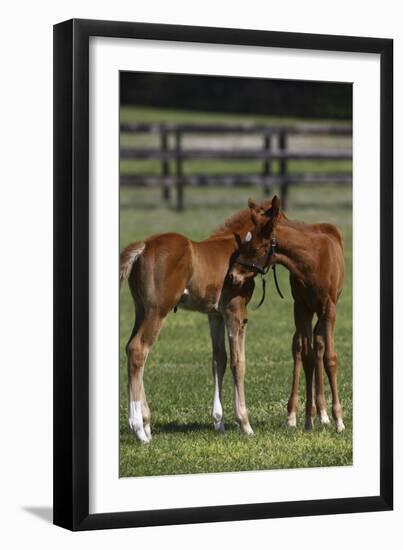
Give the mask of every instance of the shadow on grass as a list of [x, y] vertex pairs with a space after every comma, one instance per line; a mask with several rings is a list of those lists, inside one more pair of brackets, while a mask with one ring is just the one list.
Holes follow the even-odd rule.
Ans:
[[[200, 423], [194, 422], [186, 424], [182, 423], [169, 422], [164, 424], [158, 423], [152, 425], [152, 435], [182, 433], [181, 434], [203, 432], [214, 433], [214, 429], [212, 423]], [[283, 418], [282, 418], [268, 424], [267, 421], [256, 421], [252, 422], [253, 429], [260, 435], [269, 434], [273, 432], [279, 433], [280, 432], [292, 434], [295, 434], [299, 431], [303, 431], [303, 428], [292, 429], [288, 428]], [[230, 422], [225, 423], [225, 433], [239, 433], [240, 436], [243, 436], [237, 423], [228, 421]], [[131, 436], [132, 434], [127, 429], [120, 429], [120, 436]]]
[[[187, 424], [170, 422], [168, 423], [160, 424], [156, 424], [152, 425], [152, 435], [182, 433], [182, 434], [198, 432], [207, 432], [211, 433], [214, 432], [213, 424], [207, 423], [197, 423], [195, 422]], [[239, 427], [235, 424], [225, 424], [225, 432], [234, 432], [239, 431]], [[124, 429], [120, 431], [121, 436], [132, 435], [126, 430]]]
[[205, 423], [195, 423], [184, 424], [169, 422], [170, 423], [159, 424], [153, 425], [153, 433], [184, 433], [195, 432], [208, 431], [213, 429], [211, 424]]

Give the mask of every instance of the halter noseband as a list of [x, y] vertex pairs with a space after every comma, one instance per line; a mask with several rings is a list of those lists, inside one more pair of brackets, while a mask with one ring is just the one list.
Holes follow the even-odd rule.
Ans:
[[[265, 260], [263, 263], [264, 267], [253, 262], [251, 263], [239, 261], [237, 258], [234, 263], [236, 263], [251, 270], [252, 271], [257, 273], [263, 276], [267, 274], [271, 266], [269, 263], [271, 258], [275, 252], [277, 245], [277, 240], [275, 236], [276, 235], [272, 235], [270, 242], [270, 246]], [[274, 269], [274, 264], [273, 267]]]
[[271, 266], [273, 268], [273, 272], [276, 289], [280, 297], [283, 299], [284, 297], [279, 287], [276, 272], [276, 265], [269, 263], [271, 258], [275, 252], [277, 245], [277, 238], [273, 234], [270, 241], [270, 247], [268, 251], [267, 256], [264, 262], [264, 267], [253, 262], [252, 263], [242, 262], [238, 260], [234, 262], [247, 268], [256, 273], [260, 274], [262, 277], [262, 297], [258, 305], [253, 309], [258, 309], [263, 303], [265, 299], [266, 289], [266, 281], [264, 277], [269, 271]]

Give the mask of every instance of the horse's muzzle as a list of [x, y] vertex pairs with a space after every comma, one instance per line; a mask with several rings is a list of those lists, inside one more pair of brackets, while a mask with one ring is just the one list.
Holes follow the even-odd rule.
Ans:
[[244, 277], [236, 272], [232, 270], [228, 275], [228, 278], [231, 284], [237, 287], [241, 287], [243, 285], [244, 281]]

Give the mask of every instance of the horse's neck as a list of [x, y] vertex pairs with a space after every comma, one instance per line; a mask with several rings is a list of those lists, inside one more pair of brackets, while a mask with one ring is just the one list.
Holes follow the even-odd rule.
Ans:
[[208, 258], [210, 263], [214, 264], [216, 260], [223, 260], [226, 264], [239, 246], [234, 235], [225, 235], [221, 236], [214, 236], [198, 243], [192, 243], [200, 253], [205, 254]]
[[217, 240], [220, 242], [220, 252], [222, 249], [222, 253], [227, 255], [229, 259], [239, 248], [239, 245], [234, 235], [227, 235], [229, 236], [222, 237]]
[[315, 258], [312, 247], [313, 246], [308, 235], [308, 229], [301, 225], [301, 227], [294, 227], [285, 220], [279, 223], [276, 227], [275, 233], [277, 242], [277, 248], [273, 259], [275, 263], [282, 265], [288, 269], [295, 277], [302, 279], [306, 279], [315, 268]]

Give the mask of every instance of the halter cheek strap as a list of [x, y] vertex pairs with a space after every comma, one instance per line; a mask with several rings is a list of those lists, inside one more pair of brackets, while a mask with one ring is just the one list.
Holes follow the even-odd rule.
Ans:
[[[273, 269], [273, 272], [276, 289], [281, 299], [285, 299], [280, 289], [277, 278], [276, 269], [276, 264], [272, 265]], [[277, 241], [275, 235], [272, 235], [270, 251], [269, 252], [269, 260], [271, 257], [275, 252], [276, 246], [277, 248]]]
[[[254, 310], [256, 310], [260, 308], [260, 307], [264, 302], [266, 294], [266, 280], [262, 274], [261, 278], [262, 282], [262, 295], [261, 299], [257, 305], [257, 306], [253, 307]], [[279, 284], [277, 278], [276, 270], [276, 266], [277, 265], [273, 264], [273, 272], [276, 289], [281, 299], [285, 299], [279, 287]]]
[[277, 278], [276, 270], [276, 266], [277, 265], [273, 264], [273, 270], [274, 278], [276, 289], [278, 293], [282, 300], [284, 297], [280, 289], [279, 284]]

